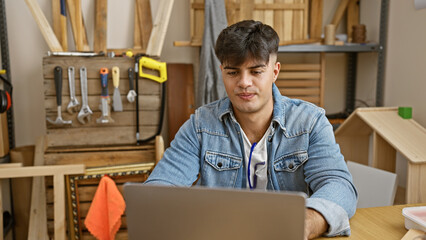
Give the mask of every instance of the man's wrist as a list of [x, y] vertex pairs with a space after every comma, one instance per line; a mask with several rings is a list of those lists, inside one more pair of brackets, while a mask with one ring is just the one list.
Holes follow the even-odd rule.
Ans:
[[306, 211], [305, 230], [305, 234], [307, 238], [308, 239], [312, 239], [320, 236], [328, 230], [328, 224], [324, 217], [320, 213], [313, 209], [309, 208], [308, 207]]

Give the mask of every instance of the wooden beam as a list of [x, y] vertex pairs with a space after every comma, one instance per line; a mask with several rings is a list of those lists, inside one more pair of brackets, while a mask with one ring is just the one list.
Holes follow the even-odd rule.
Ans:
[[96, 0], [95, 25], [94, 47], [94, 51], [97, 52], [101, 52], [101, 51], [105, 53], [107, 52], [107, 0]]
[[253, 18], [254, 4], [254, 0], [241, 0], [240, 3], [240, 10], [239, 19], [242, 20], [249, 20]]
[[141, 36], [139, 22], [139, 16], [138, 18], [139, 12], [137, 5], [137, 0], [135, 0], [134, 15], [134, 29], [133, 44], [133, 48], [138, 50], [142, 48]]
[[[70, 19], [73, 35], [74, 41], [77, 46], [77, 38], [78, 40], [77, 31], [77, 22], [75, 8], [75, 0], [66, 0], [68, 12]], [[88, 44], [87, 35], [86, 31], [82, 31], [84, 32], [81, 32], [83, 39], [83, 47], [84, 51], [90, 51], [89, 45]], [[84, 19], [82, 19], [83, 29], [85, 29]]]
[[[32, 183], [31, 205], [30, 210], [30, 215], [28, 235], [28, 239], [33, 239], [48, 240], [49, 238], [47, 228], [46, 205], [45, 182], [45, 177], [34, 177]], [[47, 147], [47, 136], [42, 136], [37, 139], [35, 146], [34, 161], [34, 166], [39, 166], [44, 165], [44, 153]]]
[[63, 49], [53, 31], [42, 11], [36, 0], [25, 0], [25, 1], [31, 12], [44, 38], [49, 47], [50, 50], [53, 51], [58, 52], [63, 51]]
[[148, 0], [136, 0], [138, 12], [138, 17], [140, 30], [141, 46], [143, 50], [146, 50], [148, 45], [153, 26], [152, 23], [152, 19], [150, 1]]
[[313, 0], [311, 1], [310, 12], [310, 28], [309, 32], [310, 34], [310, 38], [316, 38], [321, 39], [322, 28], [323, 12], [323, 0]]
[[352, 42], [352, 27], [359, 24], [359, 0], [350, 0], [347, 11], [347, 28], [348, 42]]
[[337, 28], [338, 26], [344, 13], [346, 10], [349, 3], [349, 0], [341, 0], [339, 5], [335, 13], [332, 21], [331, 24], [335, 25], [337, 30]]
[[76, 23], [76, 47], [77, 51], [83, 51], [83, 26], [82, 15], [81, 0], [75, 0], [75, 7], [74, 11]]
[[160, 57], [161, 53], [163, 47], [168, 25], [170, 20], [171, 12], [174, 2], [174, 0], [161, 0], [159, 4], [158, 11], [155, 18], [153, 28], [149, 40], [146, 51], [147, 55], [155, 57]]

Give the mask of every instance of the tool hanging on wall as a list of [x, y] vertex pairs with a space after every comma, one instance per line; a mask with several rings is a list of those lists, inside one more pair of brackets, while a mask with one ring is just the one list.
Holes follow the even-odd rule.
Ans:
[[127, 95], [127, 97], [128, 101], [132, 103], [133, 102], [135, 101], [135, 98], [137, 95], [134, 89], [134, 83], [133, 85], [134, 79], [134, 72], [135, 72], [133, 68], [129, 68], [128, 70], [129, 86], [129, 91]]
[[78, 110], [78, 106], [80, 105], [75, 95], [75, 70], [73, 66], [69, 66], [71, 67], [68, 67], [68, 75], [69, 85], [70, 97], [70, 101], [67, 107], [67, 111], [71, 114], [75, 111], [77, 112]]
[[114, 89], [113, 98], [113, 107], [114, 111], [118, 111], [119, 112], [123, 111], [122, 103], [120, 93], [119, 86], [120, 76], [120, 72], [119, 67], [115, 66], [112, 69], [112, 76]]
[[57, 117], [55, 121], [51, 120], [50, 118], [46, 118], [49, 123], [56, 125], [61, 125], [72, 124], [72, 120], [63, 120], [61, 114], [62, 94], [62, 67], [58, 66], [57, 65], [54, 69], [54, 77], [56, 94], [57, 112]]
[[100, 72], [101, 82], [101, 89], [102, 87], [101, 96], [101, 103], [100, 108], [102, 112], [102, 113], [101, 117], [96, 120], [97, 123], [101, 123], [104, 124], [109, 123], [113, 123], [114, 121], [110, 116], [110, 112], [109, 101], [110, 101], [108, 93], [108, 69], [106, 68], [101, 68]]
[[[136, 55], [135, 59], [136, 85], [136, 135], [137, 145], [153, 140], [156, 136], [161, 134], [162, 124], [164, 116], [165, 100], [166, 90], [167, 70], [165, 62], [160, 62], [150, 58], [139, 55]], [[157, 132], [153, 135], [145, 139], [139, 139], [140, 135], [139, 126], [139, 90], [138, 81], [139, 77], [144, 77], [156, 81], [162, 85], [161, 102], [160, 117]], [[160, 76], [154, 76], [149, 74], [143, 73], [143, 67], [159, 71]]]
[[87, 78], [87, 70], [84, 66], [80, 68], [80, 78], [81, 92], [82, 102], [82, 106], [79, 113], [77, 118], [78, 120], [81, 124], [85, 124], [85, 118], [89, 121], [91, 120], [91, 116], [93, 113], [89, 107], [88, 102], [88, 97]]

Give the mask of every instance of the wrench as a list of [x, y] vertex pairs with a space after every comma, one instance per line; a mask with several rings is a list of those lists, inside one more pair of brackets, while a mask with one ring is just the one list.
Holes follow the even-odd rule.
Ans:
[[71, 114], [74, 112], [74, 108], [77, 112], [78, 110], [78, 106], [80, 105], [75, 95], [75, 79], [74, 68], [75, 67], [71, 66], [69, 67], [68, 68], [68, 77], [69, 81], [70, 97], [70, 101], [67, 107], [67, 111]]
[[88, 104], [88, 99], [87, 80], [87, 70], [84, 66], [80, 68], [80, 82], [81, 86], [82, 102], [82, 106], [80, 111], [78, 114], [78, 120], [81, 124], [85, 124], [84, 118], [87, 118], [88, 122], [89, 120], [90, 122], [91, 116], [93, 113], [89, 107]]
[[134, 102], [137, 95], [135, 91], [133, 86], [134, 76], [134, 70], [131, 66], [128, 70], [129, 86], [129, 91], [127, 95], [127, 98], [129, 102]]

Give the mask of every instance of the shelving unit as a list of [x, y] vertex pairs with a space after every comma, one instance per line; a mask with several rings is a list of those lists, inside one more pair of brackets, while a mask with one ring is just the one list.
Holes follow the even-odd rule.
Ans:
[[383, 106], [383, 96], [384, 74], [386, 40], [387, 30], [388, 14], [389, 0], [381, 0], [379, 42], [380, 43], [356, 44], [346, 44], [341, 46], [327, 45], [316, 45], [312, 44], [304, 45], [295, 45], [279, 46], [279, 53], [346, 53], [348, 57], [347, 84], [346, 91], [346, 106], [343, 112], [328, 117], [333, 118], [347, 118], [355, 109], [356, 79], [357, 59], [359, 53], [374, 52], [378, 52], [376, 87], [376, 107]]

